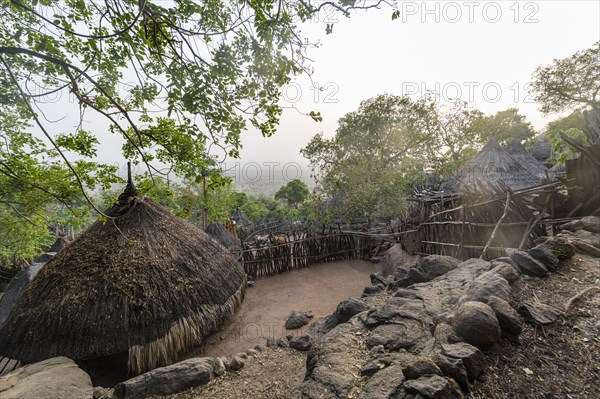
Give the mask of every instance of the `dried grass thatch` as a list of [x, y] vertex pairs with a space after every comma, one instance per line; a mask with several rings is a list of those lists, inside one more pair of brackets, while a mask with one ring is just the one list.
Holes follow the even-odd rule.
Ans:
[[206, 335], [216, 331], [234, 313], [244, 296], [246, 283], [245, 271], [237, 261], [202, 231], [174, 216], [161, 206], [148, 199], [137, 199], [134, 192], [126, 191], [118, 203], [106, 212], [117, 219], [97, 222], [49, 262], [26, 289], [0, 331], [0, 354], [26, 362], [34, 362], [60, 355], [77, 360], [97, 358], [128, 351], [128, 368], [132, 375], [175, 362], [181, 354], [198, 345]]
[[555, 177], [553, 173], [543, 165], [527, 151], [520, 141], [515, 139], [507, 146], [506, 150], [510, 156], [516, 160], [521, 165], [539, 179], [539, 183], [542, 183], [546, 180], [554, 180]]
[[483, 147], [481, 151], [477, 154], [459, 170], [454, 180], [444, 185], [444, 189], [453, 192], [474, 192], [482, 194], [492, 193], [491, 187], [497, 187], [502, 183], [513, 189], [521, 189], [535, 186], [540, 184], [540, 179], [533, 174], [519, 163], [504, 150], [494, 138]]
[[237, 238], [232, 235], [224, 226], [217, 222], [212, 222], [206, 227], [205, 232], [211, 237], [226, 248], [231, 252], [239, 253], [241, 250], [241, 241]]

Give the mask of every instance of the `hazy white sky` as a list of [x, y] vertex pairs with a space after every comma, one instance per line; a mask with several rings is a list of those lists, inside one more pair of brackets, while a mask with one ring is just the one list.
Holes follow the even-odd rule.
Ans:
[[[391, 20], [392, 10], [387, 8], [352, 13], [349, 19], [339, 13], [325, 12], [301, 26], [302, 34], [313, 42], [320, 41], [320, 47], [309, 52], [314, 70], [312, 81], [322, 87], [323, 91], [316, 91], [307, 75], [299, 76], [285, 91], [283, 105], [296, 108], [302, 112], [319, 111], [325, 120], [319, 123], [293, 109], [285, 109], [277, 134], [270, 138], [264, 138], [256, 131], [251, 130], [242, 135], [242, 160], [228, 160], [224, 166], [232, 168], [234, 177], [250, 179], [258, 172], [265, 178], [274, 174], [282, 177], [286, 163], [292, 163], [286, 174], [287, 179], [298, 177], [308, 178], [306, 169], [300, 177], [297, 165], [308, 165], [299, 152], [316, 133], [323, 132], [329, 137], [334, 135], [338, 119], [346, 113], [357, 109], [361, 101], [385, 92], [399, 95], [406, 94], [418, 97], [432, 90], [438, 92], [441, 101], [457, 97], [470, 102], [473, 107], [489, 114], [515, 106], [540, 130], [557, 115], [542, 116], [527, 90], [527, 85], [536, 67], [549, 64], [553, 59], [568, 57], [576, 51], [589, 48], [600, 39], [600, 0], [580, 1], [557, 0], [549, 1], [431, 1], [398, 1], [399, 19]], [[103, 162], [123, 164], [120, 138], [107, 133], [107, 122], [98, 117], [86, 115], [86, 126], [102, 138], [97, 158]], [[62, 99], [51, 106], [48, 119], [60, 120], [59, 125], [69, 130], [78, 123], [78, 118]], [[334, 23], [333, 34], [325, 35], [325, 23]]]
[[[527, 85], [536, 67], [549, 64], [553, 59], [566, 57], [578, 50], [589, 48], [600, 39], [600, 1], [549, 1], [415, 1], [399, 2], [400, 17], [392, 22], [390, 9], [374, 10], [354, 14], [348, 19], [339, 14], [321, 15], [321, 20], [305, 24], [302, 28], [303, 33], [312, 39], [321, 38], [321, 47], [310, 52], [315, 70], [313, 79], [326, 89], [316, 97], [308, 77], [300, 77], [288, 88], [286, 98], [303, 112], [320, 111], [325, 121], [317, 123], [293, 110], [285, 110], [277, 135], [266, 140], [256, 132], [247, 132], [243, 140], [242, 163], [254, 161], [296, 162], [305, 163], [298, 152], [314, 134], [323, 131], [327, 137], [334, 134], [338, 119], [346, 113], [357, 109], [361, 101], [382, 93], [422, 95], [427, 90], [439, 91], [440, 99], [460, 96], [474, 107], [488, 114], [516, 106], [538, 130], [557, 115], [544, 117], [528, 94]], [[332, 34], [326, 35], [324, 18], [336, 23]]]

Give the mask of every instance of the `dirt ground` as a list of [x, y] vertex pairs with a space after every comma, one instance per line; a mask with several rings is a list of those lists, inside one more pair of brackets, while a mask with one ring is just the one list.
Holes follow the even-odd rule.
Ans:
[[[564, 310], [569, 299], [591, 287], [591, 291], [577, 300], [566, 314], [554, 323], [540, 329], [526, 326], [520, 338], [520, 346], [505, 340], [484, 352], [488, 365], [481, 380], [475, 383], [467, 397], [469, 399], [498, 399], [503, 398], [526, 399], [589, 399], [600, 398], [600, 308], [600, 291], [595, 290], [600, 286], [600, 259], [577, 255], [566, 263], [559, 273], [551, 273], [549, 277], [542, 279], [523, 276], [513, 287], [511, 304], [518, 308], [523, 302], [540, 301]], [[289, 391], [304, 378], [306, 355], [289, 349], [270, 349], [248, 360], [246, 367], [239, 371], [228, 373], [204, 386], [167, 397], [171, 399], [188, 399], [211, 398], [235, 399], [260, 398], [279, 399], [286, 398]], [[307, 297], [311, 291], [303, 291]], [[305, 281], [312, 284], [316, 281]]]
[[468, 398], [473, 399], [518, 398], [552, 399], [565, 398], [573, 399], [600, 398], [600, 292], [595, 288], [600, 288], [600, 259], [581, 255], [574, 255], [559, 273], [551, 273], [548, 278], [542, 279], [525, 277], [516, 282], [512, 292], [512, 305], [518, 307], [524, 302], [539, 301], [563, 310], [568, 300], [591, 286], [593, 290], [574, 303], [569, 312], [554, 323], [537, 329], [527, 325], [520, 337], [521, 345], [512, 344], [505, 340], [485, 353], [489, 366], [483, 377], [483, 381], [475, 384]]
[[248, 288], [245, 298], [234, 320], [226, 329], [207, 338], [205, 345], [188, 356], [231, 356], [260, 344], [265, 344], [267, 337], [281, 337], [291, 332], [299, 336], [303, 329], [288, 331], [283, 326], [292, 311], [312, 311], [314, 316], [311, 321], [332, 313], [340, 302], [350, 297], [360, 297], [365, 286], [370, 285], [369, 275], [374, 272], [381, 272], [381, 266], [364, 261], [354, 260], [315, 265], [308, 268], [295, 270], [277, 275], [258, 279], [254, 287]]

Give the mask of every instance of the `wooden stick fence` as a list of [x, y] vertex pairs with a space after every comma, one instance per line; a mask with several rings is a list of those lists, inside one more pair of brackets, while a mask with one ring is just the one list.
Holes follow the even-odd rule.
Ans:
[[393, 235], [387, 234], [372, 234], [345, 231], [324, 235], [310, 235], [306, 233], [304, 237], [277, 244], [273, 242], [269, 246], [257, 247], [245, 245], [242, 253], [243, 265], [248, 275], [256, 278], [280, 273], [295, 269], [304, 268], [313, 264], [327, 262], [351, 259], [368, 259], [372, 254], [373, 249], [377, 249], [384, 240], [394, 241]]

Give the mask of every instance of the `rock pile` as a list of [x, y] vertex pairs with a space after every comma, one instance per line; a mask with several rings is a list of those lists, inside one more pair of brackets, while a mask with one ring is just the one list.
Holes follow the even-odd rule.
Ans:
[[[295, 398], [462, 398], [487, 365], [481, 351], [504, 338], [517, 343], [525, 322], [538, 326], [553, 322], [562, 314], [559, 310], [540, 303], [526, 304], [516, 311], [510, 304], [511, 285], [524, 274], [536, 277], [543, 277], [560, 268], [561, 262], [580, 250], [589, 254], [600, 251], [600, 218], [585, 218], [580, 223], [568, 224], [559, 235], [539, 240], [536, 246], [527, 251], [512, 250], [504, 257], [491, 260], [471, 259], [463, 262], [444, 256], [429, 256], [409, 264], [402, 257], [390, 278], [371, 275], [372, 288], [366, 288], [362, 299], [350, 299], [341, 303], [335, 313], [316, 321], [303, 339], [310, 342], [305, 380], [289, 394]], [[386, 257], [388, 264], [395, 257]]]

